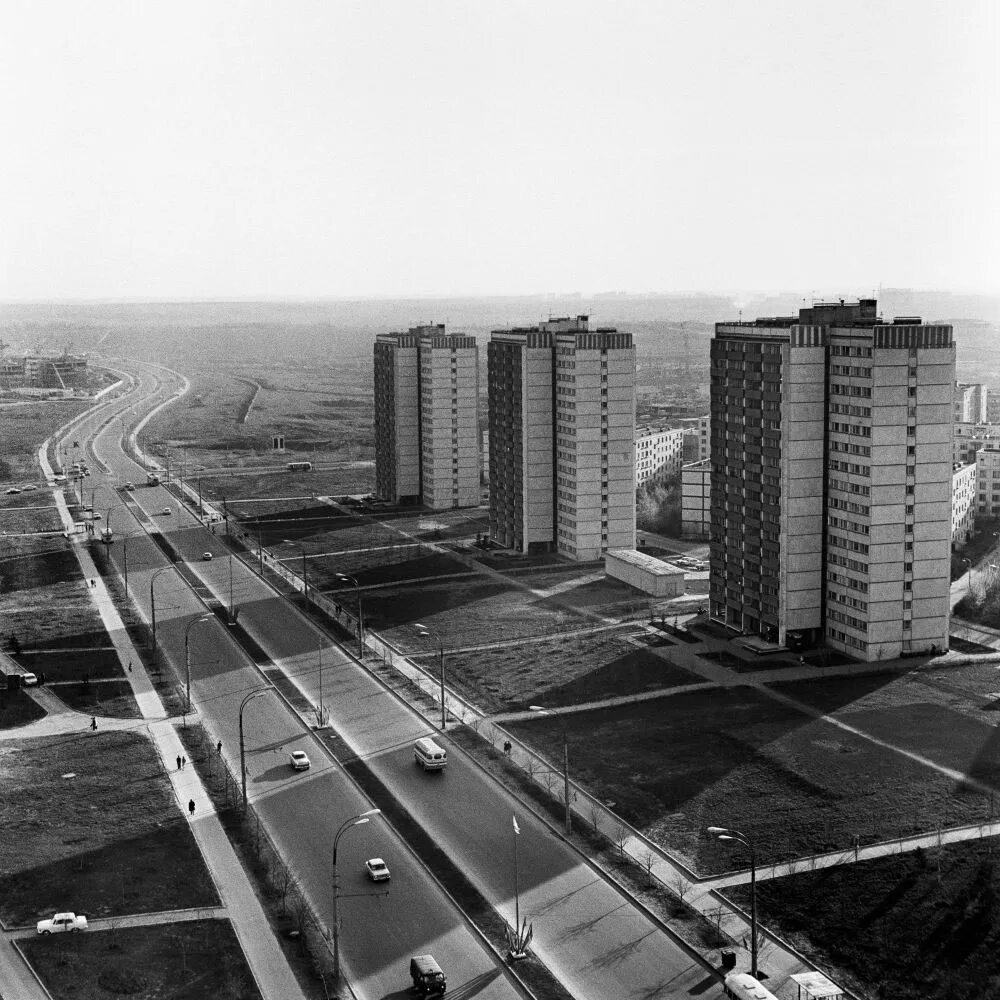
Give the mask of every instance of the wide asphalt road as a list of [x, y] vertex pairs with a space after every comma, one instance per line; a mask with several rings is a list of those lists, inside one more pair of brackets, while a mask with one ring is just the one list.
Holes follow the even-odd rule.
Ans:
[[[158, 647], [182, 680], [185, 675], [185, 636], [191, 660], [192, 700], [238, 774], [238, 718], [241, 701], [253, 690], [267, 691], [247, 704], [244, 713], [249, 797], [260, 811], [286, 863], [295, 874], [325, 926], [332, 927], [332, 839], [341, 822], [373, 808], [260, 676], [214, 615], [193, 625], [205, 610], [156, 545], [140, 528], [119, 495], [106, 485], [96, 485], [97, 510], [112, 509], [116, 542], [110, 548], [111, 558], [121, 573], [127, 546], [130, 596], [148, 620], [151, 616], [150, 587], [155, 595]], [[507, 977], [502, 963], [483, 943], [406, 846], [377, 815], [366, 824], [348, 829], [339, 844], [341, 951], [345, 971], [360, 998], [403, 998], [409, 985], [408, 964], [411, 955], [432, 952], [447, 973], [450, 995], [487, 1000], [509, 1000], [523, 995]], [[159, 514], [166, 506], [178, 508], [165, 489], [147, 487], [136, 490], [132, 498], [198, 558], [210, 535], [185, 513]], [[95, 455], [111, 469], [113, 480], [140, 482], [138, 468], [119, 451], [120, 426], [116, 420], [94, 436]], [[364, 860], [377, 855], [387, 860], [393, 876], [388, 886], [372, 884], [363, 873]], [[314, 764], [308, 772], [292, 772], [287, 761], [291, 749], [305, 749]], [[226, 559], [204, 568], [225, 569]]]
[[[323, 699], [340, 734], [497, 907], [513, 923], [513, 815], [522, 830], [517, 842], [520, 912], [534, 925], [533, 949], [578, 998], [677, 997], [689, 994], [722, 995], [717, 981], [673, 939], [597, 875], [561, 838], [450, 745], [450, 765], [443, 774], [425, 774], [412, 763], [411, 741], [430, 731], [425, 723], [344, 652], [330, 643], [285, 600], [274, 595], [246, 565], [227, 557], [223, 542], [184, 514], [158, 519], [194, 570], [228, 603], [231, 561], [234, 600], [241, 609], [240, 622], [316, 703], [319, 699], [318, 645], [323, 642]], [[326, 819], [326, 806], [312, 813], [292, 795], [317, 781], [282, 776], [283, 760], [291, 731], [269, 696], [255, 700], [247, 709], [247, 723], [259, 713], [267, 715], [264, 733], [254, 745], [253, 788], [270, 828], [308, 886], [320, 885], [329, 867], [329, 841], [338, 818], [350, 815], [353, 804]], [[252, 673], [216, 659], [222, 641], [208, 639], [223, 628], [214, 622], [192, 628], [192, 647], [210, 650], [192, 658], [195, 700], [229, 746], [235, 745], [235, 720], [239, 699], [255, 684]], [[182, 629], [198, 609], [168, 571], [157, 579], [157, 618], [161, 622], [169, 599], [174, 648], [183, 650]], [[348, 872], [347, 851], [356, 849], [357, 872], [365, 854], [380, 853], [394, 869], [396, 847], [365, 844], [373, 823], [344, 836], [342, 870]], [[376, 901], [362, 897], [343, 905], [345, 950], [358, 946], [349, 930], [355, 909], [367, 929], [383, 927]], [[367, 996], [369, 985], [381, 989], [384, 970], [349, 952], [359, 987]], [[101, 443], [101, 455], [124, 479], [140, 475], [134, 464]], [[152, 514], [169, 502], [163, 490], [143, 489], [136, 496]], [[415, 912], [402, 916], [400, 934], [411, 933]], [[437, 949], [437, 934], [423, 937], [429, 950]], [[388, 901], [393, 901], [400, 881], [395, 877]], [[210, 563], [200, 560], [204, 550], [216, 554]], [[316, 839], [312, 827], [322, 827], [323, 835]]]

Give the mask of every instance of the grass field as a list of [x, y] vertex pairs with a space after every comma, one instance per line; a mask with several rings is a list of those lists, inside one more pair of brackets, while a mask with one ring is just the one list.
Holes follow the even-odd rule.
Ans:
[[155, 750], [142, 735], [88, 730], [82, 734], [0, 743], [0, 829], [0, 912], [5, 922], [16, 925], [31, 923], [54, 910], [73, 909], [91, 917], [218, 904], [217, 894]]
[[[565, 716], [573, 776], [637, 827], [705, 873], [727, 869], [741, 864], [723, 844], [703, 834], [708, 825], [734, 827], [758, 843], [761, 864], [850, 846], [857, 835], [865, 843], [991, 817], [994, 807], [989, 798], [905, 757], [800, 712], [748, 687], [681, 694], [660, 700]], [[517, 732], [557, 760], [562, 748], [562, 727], [544, 719], [513, 725]]]
[[[951, 1000], [956, 997], [996, 998], [1000, 993], [1000, 875], [996, 842], [973, 842], [873, 860], [758, 883], [757, 895], [760, 918], [769, 927], [778, 928], [824, 967], [847, 971], [833, 976], [843, 986], [867, 985], [866, 993], [882, 1000]], [[749, 902], [749, 891], [743, 888], [729, 893], [745, 907]]]
[[[662, 656], [635, 644], [633, 628], [611, 631], [596, 631], [580, 635], [557, 637], [481, 650], [450, 650], [445, 654], [448, 683], [488, 712], [518, 710], [537, 703], [552, 706], [573, 705], [621, 695], [634, 694], [696, 682], [700, 679], [669, 661], [669, 654]], [[436, 658], [429, 653], [421, 662], [432, 671], [436, 668]]]
[[24, 940], [22, 946], [54, 1000], [103, 1000], [115, 996], [126, 996], [136, 1000], [202, 1000], [211, 997], [251, 1000], [261, 997], [229, 921], [204, 920], [149, 927], [138, 927]]
[[45, 711], [30, 697], [23, 691], [9, 691], [0, 689], [0, 729], [9, 729], [25, 725], [44, 717]]
[[41, 400], [23, 405], [0, 405], [0, 482], [16, 482], [18, 486], [23, 482], [43, 483], [36, 459], [38, 446], [60, 426], [93, 405], [93, 400], [80, 398]]

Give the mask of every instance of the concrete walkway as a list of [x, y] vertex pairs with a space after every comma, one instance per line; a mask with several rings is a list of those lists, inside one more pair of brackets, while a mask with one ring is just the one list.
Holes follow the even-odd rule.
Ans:
[[[162, 704], [86, 546], [73, 545], [84, 578], [97, 581], [89, 591], [114, 646], [143, 718], [129, 719], [96, 718], [100, 729], [131, 730], [145, 729], [161, 759], [181, 811], [188, 821], [253, 975], [265, 1000], [305, 1000], [305, 995], [284, 956], [250, 880], [226, 834], [209, 795], [194, 767], [176, 769], [175, 758], [186, 754], [176, 728], [178, 720], [169, 719]], [[14, 949], [0, 948], [0, 995], [7, 1000], [42, 1000], [46, 996], [22, 961], [13, 955]], [[63, 711], [28, 725], [0, 732], [0, 739], [8, 741], [88, 729], [91, 718], [62, 707]], [[57, 494], [64, 524], [72, 522], [61, 492]], [[196, 806], [192, 815], [189, 810], [190, 801]], [[40, 695], [54, 697], [43, 689]]]

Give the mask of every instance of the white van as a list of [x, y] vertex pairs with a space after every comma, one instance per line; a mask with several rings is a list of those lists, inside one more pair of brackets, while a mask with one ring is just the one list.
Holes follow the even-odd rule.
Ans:
[[416, 763], [422, 766], [424, 770], [441, 770], [447, 765], [447, 751], [441, 747], [429, 738], [420, 738], [414, 744], [414, 758]]

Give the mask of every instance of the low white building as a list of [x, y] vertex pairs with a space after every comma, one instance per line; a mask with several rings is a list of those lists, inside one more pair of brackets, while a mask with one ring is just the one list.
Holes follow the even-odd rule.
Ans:
[[652, 556], [630, 549], [616, 549], [607, 551], [605, 555], [605, 571], [608, 576], [626, 583], [655, 597], [674, 597], [682, 595], [685, 589], [685, 575], [683, 571]]

